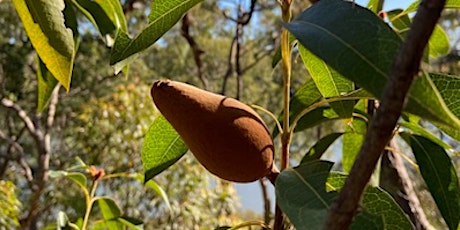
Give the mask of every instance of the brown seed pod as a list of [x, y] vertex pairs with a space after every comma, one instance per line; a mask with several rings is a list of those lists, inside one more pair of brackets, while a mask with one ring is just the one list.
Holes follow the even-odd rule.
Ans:
[[264, 177], [271, 177], [278, 172], [273, 164], [274, 146], [269, 133], [264, 123], [258, 114], [248, 106], [234, 99], [215, 94], [183, 83], [167, 80], [159, 80], [154, 83], [151, 92], [155, 104], [164, 117], [169, 121], [183, 139], [200, 163], [210, 172], [223, 179], [236, 182], [251, 182]]

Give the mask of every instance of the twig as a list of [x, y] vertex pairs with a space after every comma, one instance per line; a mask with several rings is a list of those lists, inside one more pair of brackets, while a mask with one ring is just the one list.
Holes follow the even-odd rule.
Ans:
[[369, 129], [366, 135], [365, 140], [357, 157], [344, 186], [341, 190], [336, 201], [332, 205], [325, 224], [325, 229], [331, 230], [338, 229], [347, 229], [350, 225], [355, 214], [365, 188], [382, 152], [392, 136], [393, 130], [402, 111], [407, 93], [415, 76], [419, 72], [421, 57], [422, 59], [424, 49], [445, 5], [445, 0], [425, 0], [421, 2], [405, 41], [402, 45], [393, 67], [390, 79], [384, 89], [381, 102], [379, 107], [370, 123]]
[[36, 132], [36, 128], [32, 120], [27, 114], [20, 106], [16, 104], [12, 101], [6, 98], [3, 98], [1, 101], [2, 105], [7, 108], [9, 108], [15, 111], [17, 114], [25, 124], [27, 128], [30, 133], [34, 133]]
[[265, 180], [264, 179], [260, 179], [259, 181], [261, 188], [263, 197], [264, 205], [264, 221], [267, 226], [270, 222], [271, 216], [271, 210], [270, 212], [271, 207], [271, 203], [270, 198], [268, 194], [267, 188], [267, 184]]
[[396, 151], [399, 153], [395, 153], [392, 151], [388, 151], [387, 157], [391, 164], [393, 166], [399, 180], [393, 180], [389, 179], [394, 183], [398, 183], [395, 185], [401, 189], [396, 194], [392, 194], [392, 196], [396, 196], [395, 200], [401, 204], [401, 199], [406, 205], [402, 206], [404, 211], [407, 213], [416, 227], [416, 229], [435, 230], [435, 229], [429, 222], [424, 212], [419, 199], [413, 187], [412, 181], [408, 174], [408, 173], [401, 157], [406, 155], [401, 153], [394, 138], [390, 143], [391, 149]]
[[203, 85], [204, 89], [208, 89], [208, 83], [206, 78], [203, 73], [202, 68], [203, 70], [203, 63], [201, 57], [205, 52], [200, 48], [198, 44], [190, 33], [190, 26], [191, 24], [190, 20], [189, 15], [188, 13], [183, 16], [182, 21], [181, 30], [181, 34], [187, 41], [192, 50], [195, 63], [197, 67], [197, 75]]

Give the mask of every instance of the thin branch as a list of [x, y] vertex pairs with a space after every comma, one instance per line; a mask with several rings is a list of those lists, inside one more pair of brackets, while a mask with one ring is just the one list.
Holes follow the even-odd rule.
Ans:
[[60, 84], [58, 84], [53, 91], [51, 97], [50, 103], [49, 103], [47, 119], [46, 127], [47, 133], [49, 130], [52, 126], [53, 125], [58, 101], [59, 95]]
[[6, 98], [3, 98], [1, 101], [2, 105], [7, 108], [9, 108], [15, 111], [17, 114], [25, 124], [28, 130], [31, 134], [34, 133], [36, 133], [36, 128], [32, 120], [22, 108], [18, 105], [12, 101]]
[[195, 63], [197, 67], [197, 74], [200, 80], [203, 85], [204, 89], [208, 89], [208, 83], [206, 78], [203, 73], [202, 68], [203, 70], [203, 63], [201, 57], [204, 53], [204, 51], [200, 48], [198, 44], [190, 33], [190, 27], [191, 23], [189, 14], [188, 13], [183, 16], [182, 21], [181, 30], [181, 34], [187, 41], [192, 50]]
[[404, 210], [406, 213], [409, 212], [408, 214], [416, 227], [416, 229], [435, 230], [435, 228], [430, 224], [420, 203], [420, 201], [415, 191], [413, 186], [412, 181], [405, 167], [401, 156], [405, 155], [401, 153], [395, 140], [393, 139], [390, 144], [392, 149], [400, 153], [388, 152], [388, 158], [393, 166], [399, 178], [399, 182], [402, 189], [403, 197], [399, 194], [400, 199], [395, 199], [397, 200], [404, 199], [408, 204], [410, 210]]
[[332, 205], [326, 221], [325, 228], [329, 230], [342, 229], [348, 229], [356, 212], [364, 190], [368, 182], [381, 154], [393, 134], [393, 130], [402, 111], [407, 93], [415, 76], [419, 72], [421, 57], [422, 59], [424, 49], [445, 5], [445, 0], [423, 0], [420, 5], [407, 36], [406, 40], [402, 45], [399, 53], [395, 61], [390, 79], [384, 89], [380, 105], [371, 122], [363, 144], [344, 186], [341, 190], [336, 200]]

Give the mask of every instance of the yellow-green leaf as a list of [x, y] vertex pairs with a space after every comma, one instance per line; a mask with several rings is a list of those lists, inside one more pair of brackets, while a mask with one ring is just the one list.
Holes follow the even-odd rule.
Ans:
[[57, 80], [69, 91], [73, 65], [75, 49], [73, 37], [71, 29], [66, 28], [63, 12], [65, 7], [64, 0], [56, 0], [52, 1], [42, 0], [13, 0], [15, 8], [23, 24], [27, 34], [33, 46], [48, 69]]

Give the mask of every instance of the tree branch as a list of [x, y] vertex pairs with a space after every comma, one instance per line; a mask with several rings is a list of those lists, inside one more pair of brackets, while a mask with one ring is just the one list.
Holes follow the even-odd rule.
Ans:
[[402, 111], [407, 93], [411, 85], [415, 75], [418, 73], [424, 49], [439, 18], [445, 4], [445, 0], [423, 0], [420, 5], [407, 36], [406, 40], [402, 45], [398, 55], [395, 61], [389, 81], [385, 86], [379, 108], [370, 123], [369, 129], [366, 135], [365, 140], [357, 157], [344, 186], [341, 190], [336, 200], [331, 207], [325, 225], [325, 229], [331, 230], [338, 229], [347, 229], [350, 225], [355, 214], [365, 188], [382, 152], [392, 136], [393, 130]]
[[187, 41], [192, 50], [195, 63], [197, 67], [197, 74], [200, 80], [203, 85], [204, 89], [208, 89], [208, 83], [206, 78], [203, 73], [202, 68], [203, 70], [203, 63], [201, 59], [201, 57], [204, 53], [204, 52], [199, 46], [192, 35], [190, 33], [190, 26], [191, 24], [190, 19], [188, 13], [183, 16], [182, 21], [181, 30], [181, 34]]
[[27, 114], [20, 106], [16, 104], [12, 101], [6, 98], [3, 98], [1, 101], [2, 105], [7, 108], [14, 110], [24, 123], [30, 133], [34, 133], [36, 132], [36, 128], [32, 120]]

